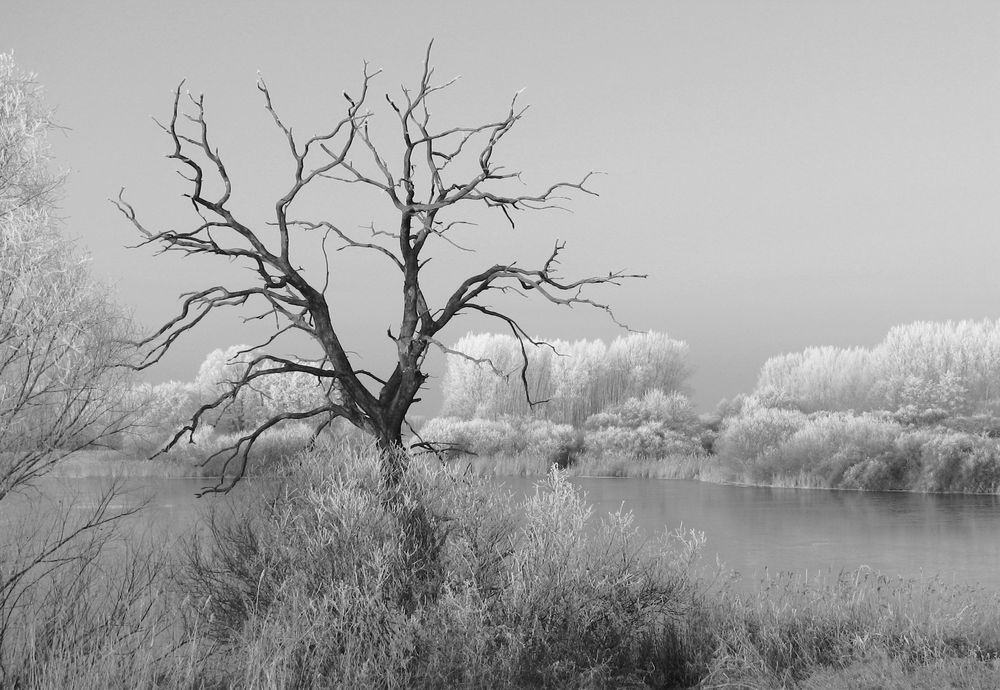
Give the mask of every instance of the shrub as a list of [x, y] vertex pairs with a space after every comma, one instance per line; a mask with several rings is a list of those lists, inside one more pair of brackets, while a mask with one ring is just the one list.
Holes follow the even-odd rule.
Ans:
[[769, 482], [778, 477], [792, 477], [806, 485], [869, 490], [899, 490], [992, 493], [1000, 490], [1000, 440], [986, 436], [952, 431], [944, 427], [920, 428], [904, 427], [896, 421], [897, 415], [821, 413], [808, 416], [765, 408], [751, 408], [725, 422], [718, 444], [720, 455], [729, 467], [742, 470], [751, 481]]
[[677, 392], [668, 394], [656, 388], [643, 396], [630, 398], [589, 417], [584, 425], [586, 430], [585, 443], [587, 453], [597, 458], [616, 457], [656, 459], [674, 455], [698, 455], [704, 452], [701, 424], [692, 404], [686, 396]]
[[871, 414], [855, 415], [843, 413], [825, 413], [811, 416], [800, 429], [783, 441], [775, 451], [769, 455], [769, 462], [774, 473], [797, 473], [803, 470], [820, 478], [825, 486], [833, 487], [840, 486], [846, 472], [854, 465], [892, 455], [895, 440], [903, 430], [898, 425]]
[[665, 541], [652, 553], [625, 513], [596, 521], [582, 496], [556, 471], [520, 507], [491, 487], [432, 463], [415, 463], [396, 489], [383, 486], [378, 458], [371, 452], [339, 457], [333, 464], [323, 451], [303, 456], [299, 475], [263, 504], [215, 519], [207, 542], [193, 543], [182, 584], [201, 605], [197, 621], [219, 644], [218, 677], [238, 686], [325, 687], [499, 687], [663, 684], [685, 679], [684, 651], [676, 627], [691, 600], [690, 581], [677, 543]]
[[665, 393], [658, 388], [648, 392], [640, 398], [633, 397], [589, 417], [584, 424], [586, 429], [599, 429], [609, 427], [618, 427], [635, 428], [654, 423], [681, 434], [694, 436], [701, 430], [697, 414], [692, 403], [686, 396], [679, 392]]
[[558, 424], [544, 420], [528, 418], [474, 419], [465, 420], [445, 417], [430, 419], [420, 430], [420, 439], [425, 442], [448, 446], [451, 455], [463, 452], [486, 456], [531, 454], [536, 456], [556, 459], [562, 452], [567, 458], [578, 443], [577, 435], [570, 425]]
[[647, 423], [635, 428], [615, 426], [610, 426], [586, 432], [584, 441], [587, 453], [598, 458], [619, 456], [627, 458], [658, 459], [676, 455], [704, 455], [704, 449], [699, 439], [683, 435], [666, 427], [661, 423]]
[[[192, 679], [183, 677], [181, 658], [179, 632], [172, 624], [171, 595], [162, 576], [169, 565], [169, 556], [162, 546], [140, 538], [133, 529], [116, 529], [141, 510], [120, 481], [112, 481], [98, 493], [49, 496], [45, 490], [19, 497], [30, 503], [31, 511], [0, 514], [4, 532], [0, 540], [0, 686], [7, 688], [58, 688], [193, 687]], [[166, 650], [173, 650], [177, 656], [165, 660]]]
[[941, 420], [940, 424], [948, 429], [966, 434], [987, 436], [993, 438], [1000, 438], [1000, 417], [990, 414], [981, 414], [968, 416], [956, 416]]
[[726, 418], [715, 446], [721, 461], [732, 468], [746, 473], [753, 481], [768, 478], [772, 475], [766, 457], [806, 424], [807, 416], [797, 411], [749, 405], [745, 405], [738, 416]]
[[916, 489], [924, 491], [977, 492], [996, 492], [1000, 484], [1000, 448], [996, 440], [962, 433], [941, 432], [925, 435], [926, 439], [920, 449], [921, 471]]

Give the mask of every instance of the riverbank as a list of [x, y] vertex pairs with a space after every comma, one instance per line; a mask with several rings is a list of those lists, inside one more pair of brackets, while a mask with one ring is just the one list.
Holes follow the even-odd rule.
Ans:
[[[595, 458], [587, 455], [563, 469], [568, 475], [576, 477], [687, 480], [737, 486], [784, 489], [801, 489], [858, 492], [894, 492], [920, 494], [965, 495], [1000, 495], [1000, 487], [991, 486], [988, 490], [960, 489], [944, 490], [928, 488], [867, 488], [855, 486], [827, 486], [822, 477], [803, 470], [791, 473], [777, 474], [764, 479], [750, 472], [735, 470], [715, 455], [677, 455], [654, 459], [633, 459], [617, 457]], [[513, 476], [544, 477], [551, 466], [551, 461], [538, 454], [480, 456], [470, 455], [457, 456], [448, 461], [477, 476]]]
[[[151, 569], [147, 580], [132, 579], [127, 599], [105, 599], [71, 588], [34, 602], [18, 642], [6, 657], [7, 678], [28, 687], [362, 687], [659, 687], [878, 688], [999, 687], [1000, 596], [932, 578], [892, 579], [868, 569], [822, 575], [776, 574], [762, 577], [750, 588], [735, 588], [728, 572], [704, 560], [702, 535], [678, 531], [651, 542], [628, 516], [595, 509], [563, 474], [550, 474], [527, 498], [515, 499], [454, 467], [418, 462], [397, 492], [385, 493], [377, 457], [342, 455], [328, 449], [304, 456], [278, 497], [249, 495], [218, 513], [199, 548], [175, 555], [176, 564]], [[115, 597], [115, 573], [133, 573], [152, 562], [142, 548], [130, 548], [115, 568], [101, 566], [93, 586]]]
[[63, 478], [92, 478], [115, 477], [128, 478], [139, 477], [175, 479], [212, 477], [204, 468], [193, 464], [164, 459], [150, 459], [144, 456], [137, 457], [135, 453], [116, 450], [81, 450], [70, 454], [58, 462], [48, 476]]
[[[857, 487], [825, 486], [821, 478], [804, 471], [772, 476], [765, 482], [749, 473], [739, 473], [726, 466], [718, 457], [709, 455], [676, 455], [658, 459], [634, 459], [618, 457], [597, 458], [585, 456], [562, 470], [574, 477], [686, 480], [750, 487], [793, 489], [818, 489], [838, 491], [886, 491], [923, 494], [1000, 495], [996, 488], [987, 491], [961, 490], [946, 491], [922, 489], [889, 488], [867, 489]], [[57, 464], [51, 476], [64, 478], [139, 477], [173, 479], [218, 477], [219, 460], [202, 466], [206, 452], [195, 449], [182, 454], [176, 453], [149, 459], [150, 452], [140, 457], [133, 452], [110, 450], [85, 450], [72, 453]], [[545, 477], [553, 463], [541, 455], [527, 453], [514, 455], [457, 455], [448, 460], [448, 464], [480, 477]], [[304, 444], [281, 444], [248, 468], [253, 476], [267, 476], [268, 470], [282, 465], [284, 461], [302, 451]], [[432, 453], [419, 456], [419, 461], [437, 465], [438, 459]]]
[[[243, 435], [239, 433], [197, 433], [192, 441], [184, 438], [168, 451], [162, 452], [169, 436], [152, 439], [129, 438], [120, 449], [86, 449], [71, 453], [56, 464], [51, 475], [66, 478], [129, 477], [143, 477], [173, 479], [190, 478], [216, 478], [221, 475], [226, 460]], [[302, 424], [289, 424], [282, 428], [269, 430], [257, 439], [252, 450], [253, 461], [247, 466], [247, 476], [266, 475], [273, 468], [281, 466], [311, 445], [314, 440], [312, 428]]]

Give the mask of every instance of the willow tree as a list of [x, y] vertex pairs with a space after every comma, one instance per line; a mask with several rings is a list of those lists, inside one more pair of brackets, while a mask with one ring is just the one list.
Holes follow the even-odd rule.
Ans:
[[119, 399], [124, 384], [122, 364], [128, 362], [129, 350], [124, 344], [128, 324], [106, 289], [91, 277], [87, 260], [64, 233], [55, 206], [65, 176], [52, 170], [49, 134], [57, 128], [44, 101], [42, 89], [31, 74], [20, 71], [9, 54], [0, 54], [0, 500], [50, 471], [58, 461], [77, 449], [107, 441], [124, 426], [126, 416]]
[[[141, 244], [158, 245], [163, 252], [211, 256], [248, 265], [255, 276], [249, 285], [211, 285], [184, 296], [179, 313], [142, 343], [148, 352], [140, 367], [153, 365], [184, 335], [215, 310], [259, 302], [278, 325], [265, 341], [256, 346], [243, 375], [216, 399], [202, 406], [168, 446], [193, 433], [208, 411], [225, 405], [261, 378], [291, 372], [307, 373], [327, 382], [338, 394], [309, 409], [281, 411], [238, 439], [225, 453], [225, 476], [215, 489], [226, 490], [244, 475], [249, 451], [263, 432], [287, 420], [314, 419], [319, 425], [340, 417], [373, 435], [382, 452], [387, 480], [397, 482], [407, 464], [402, 439], [407, 413], [427, 379], [423, 364], [431, 347], [450, 351], [439, 339], [443, 330], [460, 314], [477, 313], [504, 323], [522, 343], [531, 340], [514, 317], [485, 303], [483, 298], [498, 292], [521, 292], [562, 306], [588, 305], [612, 314], [608, 306], [589, 297], [587, 288], [634, 276], [618, 271], [599, 276], [564, 278], [557, 271], [564, 244], [558, 241], [534, 269], [512, 260], [485, 266], [469, 274], [456, 276], [453, 289], [440, 304], [429, 304], [422, 285], [422, 273], [434, 248], [472, 225], [463, 210], [479, 205], [497, 212], [500, 223], [513, 227], [518, 212], [555, 208], [574, 193], [593, 195], [590, 172], [577, 181], [557, 181], [528, 194], [508, 191], [520, 187], [519, 173], [496, 163], [496, 151], [526, 112], [515, 95], [505, 113], [494, 120], [469, 126], [432, 124], [429, 102], [457, 80], [435, 82], [428, 46], [419, 82], [395, 96], [386, 94], [383, 112], [395, 123], [398, 149], [391, 155], [376, 145], [370, 101], [373, 79], [381, 72], [364, 64], [360, 86], [354, 95], [344, 92], [344, 113], [325, 131], [309, 137], [299, 137], [279, 114], [265, 81], [257, 82], [266, 109], [286, 142], [293, 172], [286, 191], [274, 202], [272, 219], [258, 223], [241, 215], [232, 205], [233, 179], [220, 151], [210, 141], [203, 96], [182, 97], [183, 82], [175, 91], [171, 119], [161, 126], [173, 145], [170, 155], [190, 182], [188, 198], [195, 211], [193, 226], [185, 229], [154, 230], [141, 221], [133, 207], [119, 194], [117, 206], [143, 237]], [[401, 295], [401, 318], [387, 333], [395, 345], [395, 356], [382, 375], [358, 366], [357, 357], [346, 349], [327, 292], [330, 265], [325, 238], [335, 239], [342, 247], [373, 252], [386, 258], [388, 269], [372, 282]], [[397, 219], [390, 230], [374, 230], [362, 237], [330, 218], [314, 219], [299, 216], [297, 203], [307, 189], [324, 185], [353, 185], [372, 189]], [[274, 355], [265, 350], [279, 337], [293, 331], [304, 333], [321, 347], [322, 357], [311, 362]], [[310, 278], [292, 256], [298, 244], [321, 232], [327, 273]]]

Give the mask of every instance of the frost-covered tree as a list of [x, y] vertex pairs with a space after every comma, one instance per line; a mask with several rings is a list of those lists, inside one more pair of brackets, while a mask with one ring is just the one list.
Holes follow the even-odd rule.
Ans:
[[904, 411], [915, 418], [934, 411], [949, 415], [988, 412], [995, 413], [1000, 407], [1000, 320], [920, 322], [893, 327], [882, 342], [871, 348], [849, 348], [819, 347], [771, 358], [762, 367], [758, 381], [757, 395], [767, 391], [778, 394], [802, 411], [835, 410], [873, 410]]
[[520, 372], [520, 343], [511, 336], [499, 334], [469, 334], [455, 343], [454, 349], [466, 354], [448, 356], [442, 387], [444, 395], [442, 415], [467, 419], [533, 415], [556, 422], [580, 426], [589, 416], [630, 398], [639, 398], [652, 389], [668, 393], [686, 391], [685, 383], [690, 373], [688, 345], [661, 333], [634, 333], [614, 340], [609, 348], [601, 340], [547, 341], [547, 345], [532, 345], [524, 349], [528, 364], [525, 375], [528, 390], [539, 404], [529, 405], [523, 393]]
[[32, 76], [19, 71], [10, 55], [0, 55], [0, 497], [49, 471], [53, 465], [70, 452], [105, 439], [118, 430], [124, 415], [119, 396], [124, 390], [122, 370], [115, 368], [126, 360], [129, 349], [123, 344], [126, 322], [104, 288], [95, 282], [88, 270], [88, 261], [63, 233], [53, 207], [63, 176], [52, 171], [48, 137], [54, 126], [41, 89]]
[[[254, 381], [252, 385], [242, 386], [235, 396], [227, 397], [224, 405], [211, 407], [206, 422], [224, 431], [245, 431], [254, 428], [286, 410], [311, 409], [336, 399], [337, 393], [330, 389], [332, 382], [328, 379], [300, 371], [288, 371]], [[246, 375], [247, 370], [255, 357], [248, 345], [236, 345], [225, 349], [216, 349], [208, 354], [200, 367], [193, 385], [201, 405], [210, 405]]]

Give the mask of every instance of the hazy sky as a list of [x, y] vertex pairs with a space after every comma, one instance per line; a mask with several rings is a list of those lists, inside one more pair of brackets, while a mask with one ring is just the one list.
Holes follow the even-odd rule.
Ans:
[[[997, 318], [1000, 314], [1000, 8], [997, 2], [511, 2], [168, 2], [4, 0], [0, 8], [0, 51], [14, 51], [18, 65], [37, 74], [68, 133], [55, 140], [55, 154], [72, 172], [62, 209], [70, 229], [94, 255], [94, 271], [116, 282], [122, 300], [150, 327], [175, 313], [178, 294], [238, 274], [216, 265], [123, 248], [137, 236], [107, 200], [122, 186], [150, 226], [188, 228], [191, 218], [163, 136], [150, 117], [168, 118], [172, 90], [183, 77], [193, 92], [204, 92], [214, 139], [233, 172], [237, 205], [247, 217], [261, 223], [289, 184], [289, 158], [254, 86], [260, 69], [286, 119], [302, 134], [320, 130], [343, 112], [342, 90], [356, 90], [363, 58], [385, 70], [373, 85], [376, 97], [417, 79], [424, 49], [432, 37], [437, 76], [462, 78], [433, 111], [440, 124], [466, 124], [502, 115], [518, 88], [532, 109], [496, 155], [524, 173], [529, 190], [594, 169], [609, 173], [593, 182], [600, 198], [578, 198], [567, 213], [525, 215], [514, 232], [499, 217], [463, 237], [480, 255], [444, 252], [436, 265], [438, 286], [496, 261], [540, 262], [556, 237], [569, 242], [562, 266], [567, 276], [625, 268], [650, 277], [600, 294], [632, 328], [664, 331], [691, 344], [696, 400], [703, 409], [753, 386], [761, 363], [772, 355], [816, 345], [872, 345], [893, 325], [923, 319]], [[384, 330], [398, 321], [395, 286], [387, 294], [367, 272], [386, 267], [341, 252], [332, 277], [340, 322], [368, 367], [387, 369], [392, 352]], [[560, 310], [539, 302], [510, 302], [530, 332], [563, 339], [615, 337], [617, 328], [598, 312]], [[236, 319], [220, 319], [186, 339], [151, 379], [192, 378], [207, 350], [258, 338]], [[327, 215], [349, 228], [386, 217], [369, 199], [331, 188]], [[454, 324], [445, 341], [485, 326], [473, 319]]]

